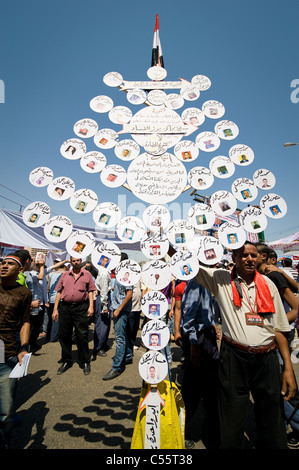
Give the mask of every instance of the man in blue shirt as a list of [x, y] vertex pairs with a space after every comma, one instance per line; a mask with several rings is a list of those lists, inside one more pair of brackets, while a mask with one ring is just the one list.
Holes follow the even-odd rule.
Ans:
[[203, 426], [203, 442], [207, 448], [215, 448], [219, 447], [217, 400], [218, 374], [218, 368], [219, 354], [217, 344], [216, 322], [214, 316], [214, 308], [211, 293], [192, 279], [186, 282], [179, 283], [175, 289], [175, 342], [180, 345], [183, 341], [183, 347], [185, 358], [185, 365], [181, 391], [185, 405], [186, 415], [186, 448], [194, 447], [194, 443], [189, 437], [189, 424], [194, 416], [200, 400], [203, 399], [205, 414]]
[[[104, 380], [110, 380], [120, 375], [125, 369], [126, 364], [132, 363], [133, 357], [133, 352], [127, 337], [126, 330], [129, 315], [132, 305], [132, 287], [124, 286], [115, 280], [114, 290], [113, 291], [111, 304], [112, 316], [114, 323], [115, 338], [116, 344], [116, 349], [113, 361], [112, 369], [101, 378]], [[128, 259], [127, 253], [121, 253], [121, 261]]]

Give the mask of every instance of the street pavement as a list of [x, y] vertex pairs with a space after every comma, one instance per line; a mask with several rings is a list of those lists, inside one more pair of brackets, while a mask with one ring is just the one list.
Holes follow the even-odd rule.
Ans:
[[[103, 381], [102, 376], [111, 369], [115, 346], [113, 328], [111, 328], [109, 343], [110, 347], [106, 357], [97, 357], [96, 361], [91, 361], [91, 375], [84, 375], [77, 362], [62, 375], [57, 375], [61, 351], [59, 343], [51, 343], [42, 338], [37, 341], [43, 347], [31, 356], [27, 375], [19, 380], [16, 397], [16, 412], [20, 423], [13, 429], [12, 449], [108, 449], [117, 451], [121, 449], [130, 449], [142, 384], [138, 369], [139, 360], [147, 350], [141, 345], [140, 330], [136, 341], [139, 346], [134, 352], [133, 364], [126, 366], [125, 372], [113, 380]], [[171, 347], [173, 359], [170, 369], [172, 379], [180, 390], [183, 370], [182, 350], [172, 342]], [[193, 420], [191, 428], [195, 445], [194, 449], [206, 449], [201, 439], [201, 428], [203, 412], [200, 404]], [[253, 448], [254, 424], [252, 411], [250, 409], [246, 434], [246, 448]], [[293, 364], [296, 376], [299, 384], [299, 361]], [[93, 324], [90, 328], [90, 351], [93, 345]], [[74, 344], [73, 349], [74, 362], [77, 358], [77, 349]]]

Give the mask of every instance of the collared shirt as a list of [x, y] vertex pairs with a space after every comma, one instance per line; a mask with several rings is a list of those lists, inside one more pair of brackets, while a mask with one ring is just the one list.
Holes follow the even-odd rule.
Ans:
[[253, 346], [265, 345], [274, 340], [276, 331], [285, 332], [291, 331], [278, 290], [272, 281], [264, 275], [264, 278], [268, 285], [274, 304], [275, 310], [275, 314], [269, 314], [263, 315], [264, 322], [264, 326], [247, 325], [245, 314], [250, 312], [255, 303], [256, 291], [254, 281], [249, 285], [239, 276], [240, 281], [245, 293], [243, 296], [241, 307], [236, 307], [233, 302], [230, 271], [212, 268], [208, 268], [201, 266], [198, 273], [195, 278], [196, 282], [202, 285], [211, 291], [215, 296], [221, 312], [222, 330], [223, 334], [240, 343]]
[[95, 282], [95, 284], [100, 293], [101, 301], [101, 309], [104, 310], [108, 310], [108, 299], [109, 293], [112, 289], [111, 278], [110, 272], [105, 268], [99, 265], [98, 269], [98, 273]]
[[90, 272], [84, 269], [81, 269], [79, 274], [76, 279], [72, 271], [64, 272], [59, 279], [55, 289], [56, 291], [61, 293], [61, 300], [68, 302], [80, 302], [88, 300], [89, 296], [88, 294], [97, 290], [91, 274]]
[[27, 287], [17, 284], [12, 287], [5, 287], [0, 284], [0, 340], [3, 341], [5, 348], [5, 357], [6, 359], [17, 354], [16, 347], [16, 333], [20, 330], [24, 323], [30, 321], [30, 310], [32, 297], [32, 293]]
[[215, 324], [214, 311], [211, 294], [207, 289], [200, 285], [193, 279], [189, 280], [191, 281], [179, 283], [175, 290], [175, 300], [181, 300], [181, 323], [184, 333], [189, 336], [190, 344], [197, 344], [197, 332], [202, 330]]
[[[128, 290], [132, 290], [132, 287], [124, 286], [121, 284], [116, 280], [115, 281], [114, 288], [112, 296], [111, 308], [115, 311], [118, 307], [119, 308], [126, 296], [126, 291]], [[129, 312], [131, 311], [132, 305], [132, 298], [125, 307], [123, 311]]]

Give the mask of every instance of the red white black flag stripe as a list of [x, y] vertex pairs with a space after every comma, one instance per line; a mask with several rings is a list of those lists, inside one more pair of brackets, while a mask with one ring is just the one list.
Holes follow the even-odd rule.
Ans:
[[156, 21], [154, 35], [153, 44], [152, 57], [152, 61], [151, 66], [160, 66], [164, 68], [163, 56], [162, 51], [159, 35], [159, 18], [157, 13], [156, 17]]

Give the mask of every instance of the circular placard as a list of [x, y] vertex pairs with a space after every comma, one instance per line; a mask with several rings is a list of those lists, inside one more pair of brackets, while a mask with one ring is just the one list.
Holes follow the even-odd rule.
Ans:
[[112, 87], [116, 87], [120, 86], [123, 81], [123, 78], [121, 74], [117, 72], [108, 72], [103, 78], [103, 82], [108, 86]]
[[36, 228], [41, 226], [49, 220], [50, 216], [50, 207], [45, 203], [41, 201], [37, 201], [31, 203], [27, 205], [23, 212], [22, 216], [24, 223], [28, 226], [32, 228]]
[[154, 204], [147, 207], [143, 213], [143, 220], [146, 226], [152, 231], [156, 232], [160, 230], [161, 228], [165, 228], [169, 225], [171, 217], [168, 209], [162, 205]]
[[118, 135], [114, 130], [110, 129], [100, 129], [96, 134], [93, 139], [96, 146], [102, 149], [110, 149], [114, 147], [117, 143], [119, 139]]
[[93, 151], [86, 153], [80, 160], [80, 165], [82, 169], [88, 173], [96, 173], [100, 172], [105, 168], [107, 161], [107, 160], [104, 154], [100, 152], [94, 151]]
[[223, 156], [217, 156], [212, 159], [209, 164], [211, 172], [213, 173], [213, 175], [219, 178], [224, 179], [231, 177], [234, 174], [235, 170], [235, 166], [233, 162], [227, 157]]
[[138, 367], [139, 369], [139, 373], [142, 379], [149, 384], [153, 385], [158, 383], [164, 380], [168, 373], [168, 365], [166, 357], [158, 351], [148, 351], [140, 358]]
[[205, 120], [205, 116], [203, 112], [199, 108], [193, 107], [185, 109], [182, 113], [181, 117], [184, 123], [197, 127], [201, 125]]
[[127, 99], [130, 103], [134, 105], [138, 105], [142, 104], [146, 101], [147, 95], [145, 91], [144, 90], [135, 88], [135, 89], [128, 90], [127, 95]]
[[159, 66], [152, 66], [154, 67], [150, 67], [147, 71], [147, 75], [151, 80], [156, 81], [160, 81], [165, 79], [167, 75], [167, 72], [163, 67]]
[[141, 300], [141, 309], [145, 316], [151, 320], [158, 319], [162, 319], [166, 314], [168, 310], [169, 306], [168, 301], [166, 297], [162, 292], [155, 290], [151, 290], [144, 295]]
[[70, 178], [62, 176], [63, 177], [59, 177], [55, 178], [48, 186], [47, 189], [48, 196], [58, 201], [66, 200], [72, 196], [75, 190], [75, 183]]
[[276, 180], [274, 174], [270, 171], [266, 169], [260, 169], [255, 172], [253, 176], [253, 180], [257, 187], [261, 189], [266, 191], [271, 189], [275, 186], [276, 182]]
[[190, 185], [194, 188], [198, 190], [204, 190], [212, 186], [214, 182], [214, 177], [212, 173], [208, 168], [202, 167], [198, 166], [200, 167], [194, 167], [189, 171], [188, 176], [188, 181]]
[[198, 156], [199, 152], [199, 150], [195, 143], [191, 141], [187, 140], [181, 140], [174, 148], [174, 153], [177, 158], [181, 161], [188, 162], [194, 161]]
[[113, 188], [119, 187], [121, 186], [125, 183], [127, 175], [126, 171], [122, 166], [116, 165], [107, 165], [103, 170], [100, 175], [101, 180], [104, 185]]
[[112, 109], [114, 104], [112, 99], [109, 97], [104, 95], [100, 95], [95, 97], [90, 101], [90, 108], [94, 111], [98, 113], [104, 113], [108, 112]]
[[269, 193], [262, 197], [260, 201], [260, 207], [263, 213], [267, 216], [271, 218], [279, 219], [285, 216], [285, 215], [287, 211], [287, 205], [285, 201], [282, 197], [278, 195], [273, 193]]
[[216, 124], [214, 129], [216, 134], [222, 139], [226, 140], [230, 140], [234, 139], [238, 136], [239, 132], [239, 128], [238, 127], [234, 122], [227, 120], [222, 120], [224, 121], [220, 121]]
[[58, 215], [53, 217], [46, 222], [44, 228], [44, 234], [46, 238], [50, 241], [55, 243], [59, 243], [66, 240], [71, 234], [73, 229], [73, 225], [71, 221], [68, 217], [62, 215]]
[[150, 259], [160, 259], [166, 255], [168, 251], [169, 247], [169, 241], [165, 234], [157, 233], [153, 235], [149, 235], [145, 234], [140, 242], [140, 246], [141, 250], [146, 257]]
[[252, 206], [248, 206], [239, 215], [240, 224], [247, 232], [254, 233], [259, 233], [265, 230], [267, 226], [267, 218], [260, 208]]
[[184, 99], [185, 100], [190, 101], [194, 101], [198, 99], [200, 95], [200, 91], [196, 85], [188, 83], [189, 84], [185, 84], [181, 89], [180, 94]]
[[185, 247], [189, 241], [193, 239], [194, 235], [194, 229], [193, 225], [189, 222], [181, 219], [177, 219], [170, 223], [167, 228], [166, 233], [170, 243], [179, 247]]
[[89, 189], [80, 189], [76, 191], [75, 191], [73, 195], [71, 196], [70, 201], [70, 205], [72, 209], [76, 212], [81, 214], [85, 214], [90, 212], [93, 211], [98, 203], [98, 198], [97, 194], [93, 191]]
[[247, 166], [253, 162], [254, 158], [254, 153], [252, 149], [246, 145], [240, 144], [238, 144], [230, 148], [229, 152], [229, 156], [231, 160], [234, 164], [243, 166]]
[[31, 171], [31, 172], [29, 176], [29, 180], [31, 184], [37, 187], [44, 187], [48, 185], [53, 179], [53, 171], [50, 169], [46, 167], [38, 167]]
[[99, 266], [100, 266], [109, 270], [110, 271], [116, 268], [116, 266], [120, 263], [121, 259], [121, 254], [120, 250], [117, 245], [111, 242], [101, 242], [94, 248], [91, 254], [91, 262], [98, 270]]
[[210, 100], [205, 102], [202, 106], [202, 110], [205, 115], [206, 116], [212, 119], [218, 119], [222, 117], [225, 113], [225, 108], [223, 104], [218, 101], [212, 100]]
[[92, 137], [96, 134], [98, 130], [98, 126], [97, 122], [91, 119], [82, 119], [78, 121], [75, 124], [73, 129], [75, 134], [79, 137], [84, 138], [88, 138]]
[[172, 274], [175, 278], [180, 280], [187, 281], [193, 278], [197, 275], [199, 267], [198, 259], [194, 252], [187, 250], [179, 250], [172, 256], [171, 261], [171, 268]]
[[204, 264], [208, 265], [212, 265], [216, 264], [222, 260], [223, 254], [223, 248], [218, 239], [214, 237], [210, 236], [204, 236], [199, 239], [198, 249], [197, 254], [198, 260]]
[[165, 102], [167, 96], [165, 92], [162, 90], [151, 90], [148, 94], [148, 101], [151, 105], [158, 106], [163, 105]]
[[254, 200], [257, 196], [258, 192], [258, 190], [256, 186], [253, 181], [248, 178], [239, 178], [235, 180], [232, 184], [232, 193], [236, 199], [237, 199], [242, 202], [249, 203]]
[[210, 88], [211, 86], [211, 80], [207, 77], [204, 75], [197, 75], [192, 78], [191, 83], [197, 87], [200, 91], [204, 91]]
[[158, 351], [166, 347], [168, 343], [170, 338], [170, 334], [168, 326], [163, 321], [159, 320], [151, 320], [144, 324], [141, 334], [141, 338], [143, 343], [145, 347], [153, 351]]
[[154, 260], [144, 264], [142, 268], [142, 274], [141, 272], [143, 282], [149, 289], [156, 290], [160, 290], [165, 288], [171, 281], [171, 272], [170, 268], [168, 264], [161, 260]]
[[244, 229], [238, 224], [233, 222], [226, 222], [221, 224], [218, 230], [218, 238], [221, 244], [225, 247], [232, 250], [240, 248], [245, 243], [246, 239], [246, 233]]
[[193, 225], [193, 227], [199, 230], [206, 230], [212, 228], [215, 222], [215, 217], [216, 219], [215, 213], [210, 205], [202, 203], [198, 203], [190, 208], [188, 212], [188, 218], [189, 222]]
[[68, 238], [66, 242], [66, 249], [70, 256], [76, 258], [80, 258], [82, 259], [90, 255], [93, 250], [95, 246], [95, 240], [93, 236], [90, 232], [86, 231], [77, 230], [72, 233]]
[[145, 231], [145, 227], [141, 219], [137, 217], [133, 216], [128, 216], [122, 219], [121, 219], [117, 226], [116, 230], [118, 236], [122, 241], [126, 241], [128, 243], [134, 243], [140, 241], [144, 235]]
[[127, 107], [123, 106], [115, 106], [109, 113], [109, 117], [110, 121], [116, 124], [123, 124], [128, 123], [131, 119], [133, 115], [132, 111]]
[[135, 261], [130, 259], [127, 259], [122, 261], [116, 266], [115, 271], [115, 275], [118, 282], [122, 285], [126, 287], [135, 285], [140, 279], [141, 273], [141, 268], [139, 264]]
[[210, 201], [211, 206], [214, 212], [219, 215], [227, 216], [231, 215], [236, 211], [237, 207], [237, 202], [234, 196], [229, 192], [224, 190], [220, 190], [212, 194]]
[[118, 158], [124, 161], [130, 161], [134, 159], [138, 156], [140, 152], [140, 148], [138, 144], [133, 140], [129, 139], [125, 139], [118, 142], [115, 147], [114, 150], [115, 153]]
[[220, 145], [220, 139], [215, 133], [211, 132], [203, 132], [199, 134], [198, 134], [195, 140], [196, 144], [199, 148], [201, 150], [205, 152], [212, 152], [218, 149]]
[[105, 229], [113, 227], [119, 223], [121, 219], [121, 211], [119, 207], [115, 204], [110, 202], [104, 202], [97, 205], [93, 212], [93, 219], [96, 225], [100, 227]]
[[131, 190], [135, 196], [144, 201], [153, 204], [165, 204], [170, 202], [177, 198], [182, 192], [186, 185], [187, 179], [187, 174], [184, 165], [174, 156], [167, 153], [160, 156], [154, 156], [144, 153], [136, 159], [132, 161], [128, 169], [127, 176], [127, 181]]
[[76, 160], [81, 158], [86, 152], [86, 147], [85, 143], [81, 140], [77, 139], [68, 139], [61, 145], [60, 150], [61, 155], [65, 158], [71, 160]]
[[167, 95], [165, 101], [165, 105], [169, 108], [174, 110], [177, 109], [181, 108], [184, 104], [184, 99], [181, 95], [174, 93], [170, 93], [172, 94]]

